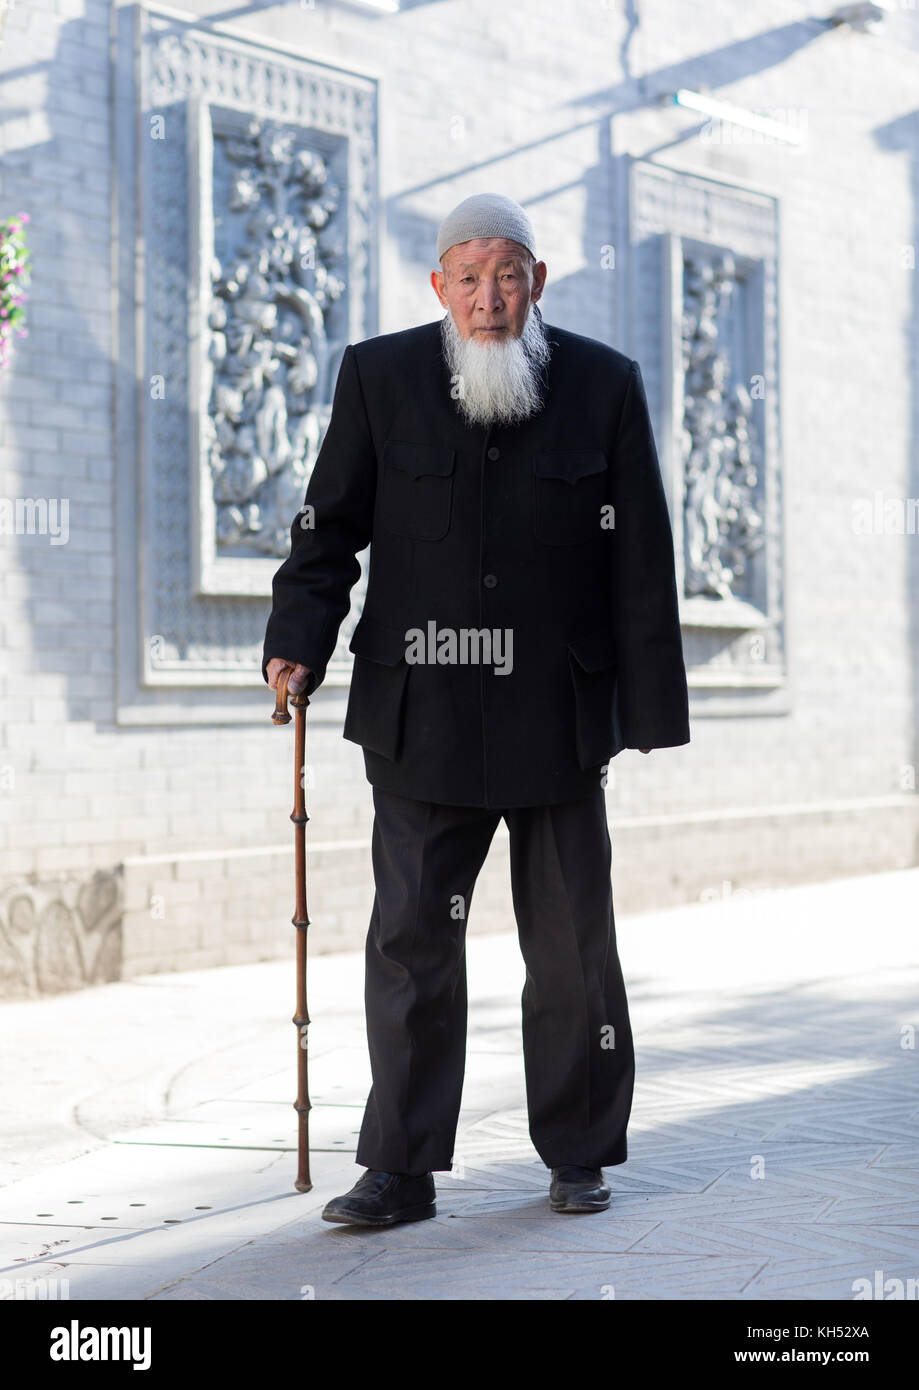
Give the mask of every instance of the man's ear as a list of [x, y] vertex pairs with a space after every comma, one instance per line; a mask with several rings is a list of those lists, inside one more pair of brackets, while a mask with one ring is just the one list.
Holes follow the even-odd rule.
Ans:
[[444, 292], [445, 277], [442, 271], [438, 270], [432, 270], [430, 280], [430, 282], [443, 308], [448, 307]]
[[533, 287], [531, 294], [531, 300], [534, 304], [541, 297], [546, 280], [547, 274], [547, 265], [543, 260], [535, 263], [532, 269]]

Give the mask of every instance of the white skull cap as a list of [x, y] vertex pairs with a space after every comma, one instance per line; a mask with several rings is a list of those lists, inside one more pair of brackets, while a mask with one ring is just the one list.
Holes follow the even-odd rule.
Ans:
[[437, 247], [438, 261], [452, 246], [477, 238], [504, 238], [518, 242], [536, 256], [534, 230], [526, 210], [511, 198], [495, 193], [483, 193], [468, 197], [457, 205], [445, 218], [439, 228]]

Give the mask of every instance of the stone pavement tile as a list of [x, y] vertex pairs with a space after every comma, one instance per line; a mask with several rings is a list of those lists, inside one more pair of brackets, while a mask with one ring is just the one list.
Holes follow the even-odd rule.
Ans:
[[[502, 1069], [507, 1074], [523, 1078], [523, 1064], [520, 1042], [520, 1010], [517, 1004], [515, 1016], [505, 1020], [504, 1025], [490, 1036], [476, 1031], [470, 1036], [467, 1051], [467, 1057], [473, 1075], [484, 1074], [493, 1067]], [[469, 1009], [469, 1028], [474, 1031], [478, 1027], [474, 1008]]]
[[[115, 1143], [175, 1147], [192, 1146], [220, 1149], [235, 1148], [281, 1152], [297, 1150], [297, 1116], [291, 1104], [263, 1103], [222, 1099], [206, 1102], [168, 1120], [120, 1133]], [[309, 1119], [310, 1151], [330, 1150], [353, 1154], [356, 1148], [364, 1106], [312, 1104]]]
[[[768, 1096], [756, 1094], [744, 1075], [737, 1074], [716, 1090], [695, 1088], [691, 1078], [681, 1079], [680, 1098], [649, 1103], [647, 1096], [636, 1091], [631, 1131], [636, 1135], [650, 1132], [658, 1143], [685, 1128], [687, 1136], [708, 1133], [753, 1142], [769, 1140], [791, 1142], [821, 1141], [831, 1136], [863, 1144], [880, 1136], [907, 1139], [916, 1137], [917, 1125], [908, 1118], [916, 1103], [901, 1098], [895, 1105], [891, 1102], [836, 1094], [833, 1098], [817, 1097], [803, 1087], [801, 1094]], [[888, 1121], [897, 1127], [888, 1130]]]
[[514, 1111], [525, 1107], [525, 1097], [516, 1077], [510, 1077], [496, 1070], [489, 1077], [476, 1081], [467, 1077], [464, 1087], [461, 1123], [464, 1121], [467, 1110], [471, 1112], [502, 1112], [506, 1110]]
[[[788, 1142], [818, 1141], [826, 1136], [822, 1131], [801, 1134], [793, 1132], [800, 1123], [809, 1125], [831, 1112], [815, 1097], [754, 1097], [744, 1078], [739, 1077], [716, 1094], [708, 1091], [691, 1105], [689, 1097], [649, 1107], [645, 1097], [636, 1095], [630, 1128], [637, 1134], [648, 1133], [663, 1142], [672, 1131], [678, 1134], [685, 1128], [687, 1135], [713, 1134], [748, 1142], [772, 1140]], [[864, 1142], [874, 1137], [870, 1132], [852, 1135], [853, 1142]], [[832, 1126], [828, 1124], [823, 1128], [832, 1131]]]
[[872, 1162], [872, 1167], [883, 1168], [905, 1168], [911, 1170], [914, 1174], [919, 1172], [919, 1143], [912, 1144], [896, 1143], [885, 1144], [883, 1149]]
[[530, 1252], [477, 1250], [464, 1259], [448, 1252], [385, 1250], [378, 1258], [338, 1281], [326, 1296], [338, 1299], [407, 1299], [464, 1300], [567, 1300], [581, 1293], [601, 1298], [684, 1297], [710, 1298], [738, 1295], [760, 1267], [754, 1259], [720, 1260], [688, 1258], [676, 1263], [674, 1258], [579, 1252], [534, 1255]]
[[[240, 1203], [237, 1207], [219, 1206], [213, 1212], [201, 1213], [174, 1226], [151, 1226], [131, 1231], [112, 1231], [98, 1227], [70, 1228], [70, 1237], [66, 1245], [56, 1243], [53, 1249], [54, 1260], [63, 1263], [74, 1262], [89, 1266], [167, 1267], [173, 1270], [197, 1266], [269, 1229], [282, 1226], [292, 1219], [297, 1193], [290, 1202], [282, 1204], [273, 1201]], [[41, 1258], [41, 1245], [36, 1241], [38, 1254], [27, 1259], [14, 1259], [4, 1264], [4, 1271], [14, 1264], [23, 1266]]]
[[[648, 1210], [653, 1210], [661, 1222], [703, 1222], [724, 1221], [771, 1222], [775, 1219], [777, 1207], [776, 1196], [772, 1190], [727, 1197], [719, 1193], [717, 1185], [703, 1194], [676, 1195], [664, 1194], [639, 1199]], [[780, 1209], [785, 1220], [805, 1222], [818, 1220], [829, 1204], [829, 1199], [822, 1194], [796, 1193], [780, 1198]], [[639, 1215], [634, 1209], [639, 1204], [624, 1202], [617, 1198], [615, 1202], [623, 1216]], [[751, 1184], [750, 1187], [764, 1188], [762, 1184]]]
[[[183, 1114], [204, 1100], [228, 1100], [291, 1105], [296, 1095], [296, 1060], [291, 1039], [285, 1038], [283, 1047], [266, 1045], [263, 1040], [245, 1043], [248, 1053], [246, 1068], [241, 1071], [230, 1056], [222, 1052], [201, 1058], [191, 1057], [180, 1074], [170, 1085], [170, 1114]], [[315, 1045], [311, 1026], [309, 1065], [309, 1090], [312, 1103], [365, 1105], [371, 1082], [366, 1036], [362, 1033], [351, 1041], [335, 1036], [321, 1049]], [[238, 1075], [246, 1078], [236, 1084]]]
[[[752, 1146], [733, 1140], [719, 1140], [709, 1134], [704, 1141], [703, 1151], [724, 1161], [726, 1176], [718, 1181], [725, 1184], [729, 1175], [740, 1173], [748, 1178], [755, 1159], [763, 1159], [766, 1169], [789, 1170], [801, 1166], [819, 1167], [826, 1163], [855, 1170], [866, 1168], [882, 1151], [877, 1143], [858, 1144], [808, 1141], [766, 1140]], [[668, 1158], [698, 1158], [700, 1145], [692, 1138], [659, 1142], [656, 1134], [639, 1134], [633, 1137], [630, 1126], [628, 1167], [649, 1159]]]
[[[458, 1138], [454, 1154], [454, 1179], [497, 1191], [528, 1189], [546, 1192], [550, 1181], [550, 1173], [541, 1160], [526, 1162], [502, 1142], [491, 1144], [478, 1140], [472, 1153]], [[662, 1157], [658, 1162], [631, 1160], [625, 1164], [604, 1169], [606, 1180], [612, 1190], [657, 1192], [672, 1191], [701, 1192], [723, 1174], [728, 1164], [720, 1165], [682, 1154], [673, 1161]]]
[[847, 1197], [830, 1199], [825, 1210], [817, 1220], [846, 1224], [865, 1223], [878, 1226], [897, 1225], [911, 1225], [919, 1227], [919, 1195], [906, 1198], [891, 1196], [885, 1200], [884, 1195], [874, 1191], [860, 1198]]
[[847, 1313], [845, 1321], [855, 1323], [860, 1302], [854, 1295], [864, 1287], [855, 1282], [869, 1279], [873, 1298], [877, 1271], [880, 1271], [882, 1284], [888, 1279], [900, 1279], [905, 1290], [909, 1280], [916, 1281], [919, 1276], [919, 1264], [885, 1256], [876, 1260], [866, 1259], [826, 1260], [815, 1256], [767, 1263], [746, 1290], [746, 1296], [758, 1300], [793, 1299], [820, 1300], [849, 1300], [854, 1305]]
[[[102, 1225], [102, 1216], [115, 1216], [119, 1225], [135, 1229], [166, 1221], [191, 1217], [199, 1207], [213, 1206], [213, 1202], [253, 1199], [280, 1199], [293, 1191], [295, 1168], [290, 1156], [232, 1150], [163, 1147], [114, 1144], [73, 1160], [57, 1169], [0, 1189], [0, 1221], [37, 1222], [41, 1212], [48, 1212], [48, 1224]], [[341, 1156], [327, 1156], [333, 1166], [341, 1165]]]
[[517, 1033], [506, 1051], [483, 1054], [477, 1053], [471, 1039], [467, 1047], [467, 1057], [463, 1093], [464, 1105], [478, 1106], [482, 1105], [481, 1097], [500, 1092], [502, 1104], [509, 1109], [515, 1110], [526, 1106], [525, 1081], [520, 1039]]
[[306, 1249], [298, 1242], [275, 1240], [256, 1253], [243, 1247], [199, 1271], [158, 1283], [142, 1269], [68, 1265], [47, 1262], [28, 1271], [28, 1278], [69, 1283], [68, 1300], [137, 1301], [251, 1300], [444, 1301], [466, 1300], [523, 1301], [546, 1300], [739, 1299], [758, 1271], [753, 1261], [711, 1258], [580, 1253], [547, 1256], [462, 1249], [445, 1252], [391, 1251], [385, 1245], [369, 1254], [361, 1239], [337, 1243], [331, 1253]]
[[436, 1191], [438, 1198], [446, 1198], [457, 1192], [463, 1193], [470, 1192], [476, 1193], [489, 1191], [491, 1186], [487, 1173], [483, 1170], [474, 1174], [467, 1174], [461, 1177], [458, 1173], [451, 1171], [438, 1171], [434, 1173]]
[[[406, 1244], [411, 1248], [412, 1234], [434, 1225], [436, 1221], [427, 1221], [389, 1230], [361, 1230], [312, 1220], [262, 1238], [227, 1254], [207, 1267], [159, 1291], [154, 1297], [167, 1300], [205, 1296], [215, 1298], [267, 1298], [283, 1300], [315, 1299], [328, 1297], [334, 1285], [351, 1273], [359, 1270], [385, 1253], [397, 1229], [407, 1236]], [[451, 1248], [461, 1254], [455, 1243]]]
[[277, 1239], [259, 1250], [248, 1248], [237, 1252], [216, 1264], [173, 1283], [149, 1295], [150, 1301], [183, 1301], [191, 1298], [223, 1300], [313, 1301], [325, 1298], [337, 1282], [363, 1267], [379, 1253], [354, 1244], [325, 1249]]
[[651, 1158], [639, 1159], [605, 1170], [608, 1185], [614, 1190], [636, 1191], [649, 1190], [680, 1192], [703, 1192], [721, 1177], [728, 1166], [728, 1162], [720, 1163], [717, 1153], [711, 1159], [698, 1152], [695, 1159], [682, 1155], [672, 1159], [664, 1153], [656, 1161]]
[[[358, 1241], [348, 1241], [292, 1239], [286, 1232], [277, 1232], [258, 1241], [250, 1242], [224, 1254], [202, 1267], [148, 1283], [144, 1292], [133, 1296], [154, 1299], [175, 1300], [204, 1296], [221, 1299], [310, 1300], [319, 1297], [336, 1282], [362, 1266], [379, 1252]], [[323, 1222], [329, 1232], [334, 1228]]]
[[[289, 1156], [254, 1154], [250, 1151], [113, 1145], [0, 1192], [0, 1248], [5, 1252], [0, 1277], [33, 1275], [52, 1260], [57, 1273], [71, 1278], [71, 1298], [143, 1297], [256, 1238], [318, 1211], [332, 1193], [352, 1185], [354, 1168], [337, 1154], [312, 1156], [313, 1190], [303, 1195], [292, 1188], [296, 1167]], [[79, 1224], [63, 1225], [60, 1216], [80, 1212]], [[105, 1214], [117, 1217], [117, 1224], [103, 1221]]]
[[0, 1228], [0, 1279], [22, 1278], [31, 1277], [31, 1268], [25, 1268], [66, 1257], [66, 1253], [82, 1235], [82, 1229], [72, 1226], [47, 1226], [31, 1224], [1, 1223]]
[[[817, 1032], [812, 1016], [807, 1019], [807, 1033], [795, 1043], [806, 1055], [791, 1055], [787, 1030], [801, 1030], [800, 1005], [789, 1019], [789, 1029], [763, 1030], [761, 1037], [751, 1043], [748, 1025], [745, 1040], [713, 1047], [712, 1034], [717, 1028], [717, 1018], [711, 1015], [711, 1000], [705, 1017], [686, 1020], [685, 1037], [674, 1036], [675, 1026], [670, 1025], [666, 1047], [655, 1037], [647, 1038], [641, 1053], [644, 1060], [641, 1093], [644, 1102], [691, 1110], [709, 1094], [717, 1096], [725, 1087], [735, 1093], [738, 1082], [756, 1098], [772, 1103], [785, 1099], [792, 1101], [816, 1091], [832, 1095], [838, 1087], [851, 1087], [870, 1097], [878, 1073], [886, 1068], [887, 1048], [881, 1058], [873, 1059], [846, 1030], [845, 1055], [840, 1056], [840, 1044], [835, 1042], [824, 1061], [820, 1046], [829, 1047], [822, 1032]], [[674, 1097], [669, 1079], [675, 1067], [688, 1067], [678, 1097]], [[838, 1002], [827, 1018], [828, 1032], [838, 1015]], [[876, 1042], [876, 1033], [873, 1029], [865, 1039]]]
[[681, 1148], [705, 1151], [719, 1145], [733, 1143], [736, 1150], [743, 1149], [747, 1152], [765, 1143], [774, 1123], [768, 1116], [750, 1117], [746, 1120], [729, 1114], [721, 1115], [710, 1113], [689, 1119], [673, 1116], [673, 1106], [667, 1116], [661, 1110], [656, 1117], [649, 1115], [644, 1107], [637, 1103], [629, 1124], [628, 1136], [630, 1157], [645, 1152], [660, 1152], [675, 1148]]
[[780, 1204], [771, 1223], [731, 1222], [716, 1219], [703, 1222], [662, 1222], [635, 1244], [634, 1252], [711, 1254], [716, 1255], [750, 1253], [773, 1263], [806, 1251], [814, 1261], [827, 1263], [844, 1258], [857, 1258], [874, 1261], [884, 1258], [919, 1258], [919, 1227], [882, 1227], [785, 1221]]
[[7, 1260], [0, 1277], [10, 1278], [11, 1274], [32, 1276], [47, 1264], [53, 1263], [59, 1275], [66, 1275], [71, 1281], [71, 1298], [126, 1297], [118, 1288], [130, 1286], [134, 1291], [130, 1296], [141, 1297], [191, 1270], [201, 1268], [266, 1231], [265, 1212], [254, 1212], [250, 1222], [226, 1222], [226, 1212], [220, 1212], [212, 1225], [203, 1220], [178, 1227], [126, 1233], [120, 1237], [108, 1235], [95, 1228], [72, 1233], [73, 1239], [65, 1246], [55, 1246], [42, 1257], [33, 1246], [28, 1259]]
[[[43, 1274], [69, 1279], [71, 1299], [142, 1299], [212, 1266], [236, 1251], [248, 1247], [254, 1238], [265, 1235], [266, 1228], [263, 1220], [246, 1230], [236, 1229], [230, 1236], [225, 1232], [199, 1233], [199, 1240], [189, 1242], [172, 1233], [158, 1231], [138, 1234], [129, 1253], [120, 1248], [110, 1255], [111, 1248], [91, 1241], [75, 1247], [71, 1253], [54, 1250], [50, 1258], [9, 1265], [0, 1274], [0, 1278], [35, 1278]], [[341, 1268], [341, 1259], [329, 1256], [330, 1267], [337, 1276]], [[272, 1239], [280, 1241], [280, 1236], [272, 1232]], [[321, 1250], [313, 1264], [320, 1262]]]
[[[775, 1218], [775, 1203], [771, 1194], [745, 1198], [713, 1198], [707, 1193], [676, 1194], [660, 1192], [633, 1194], [616, 1189], [612, 1196], [609, 1211], [618, 1220], [639, 1222], [649, 1227], [662, 1221], [679, 1222], [708, 1222], [716, 1219], [769, 1222]], [[495, 1214], [499, 1218], [530, 1218], [546, 1201], [545, 1195], [530, 1197], [484, 1191], [468, 1197], [463, 1207], [463, 1216]], [[815, 1221], [829, 1205], [829, 1200], [818, 1194], [783, 1200], [782, 1213], [786, 1220]], [[454, 1194], [452, 1190], [443, 1200], [452, 1202], [449, 1210], [453, 1210]]]
[[522, 1192], [541, 1194], [548, 1190], [549, 1172], [543, 1166], [509, 1160], [496, 1166], [491, 1156], [476, 1162], [467, 1162], [458, 1150], [454, 1159], [463, 1165], [455, 1171], [448, 1185], [447, 1174], [435, 1173], [435, 1185], [439, 1191], [463, 1189], [467, 1187], [485, 1191], [509, 1192], [515, 1194]]
[[746, 1292], [762, 1265], [752, 1260], [726, 1257], [662, 1256], [635, 1255], [630, 1252], [611, 1259], [607, 1281], [599, 1286], [591, 1280], [580, 1284], [571, 1295], [571, 1301], [740, 1301], [746, 1297]]
[[[750, 1164], [755, 1154], [765, 1157], [767, 1170], [802, 1156], [814, 1160], [834, 1149], [825, 1144], [757, 1143], [754, 1149], [739, 1140], [714, 1142], [711, 1136], [701, 1135], [696, 1143], [671, 1134], [668, 1142], [658, 1145], [656, 1135], [640, 1133], [633, 1138], [630, 1130], [628, 1163], [605, 1169], [607, 1181], [613, 1189], [698, 1192], [723, 1181], [731, 1171], [747, 1186], [750, 1182]], [[549, 1173], [540, 1162], [520, 1166], [518, 1157], [534, 1151], [522, 1132], [526, 1116], [509, 1112], [463, 1129], [456, 1141], [454, 1161], [458, 1173], [484, 1185], [483, 1166], [490, 1170], [494, 1187], [503, 1188], [520, 1183], [546, 1185]], [[839, 1153], [864, 1164], [879, 1152], [878, 1146], [839, 1146]]]
[[529, 1142], [512, 1144], [500, 1137], [477, 1136], [474, 1142], [470, 1142], [461, 1131], [458, 1135], [454, 1147], [452, 1173], [461, 1178], [468, 1172], [486, 1166], [491, 1166], [498, 1181], [503, 1170], [510, 1166], [521, 1172], [525, 1171], [535, 1175], [535, 1179], [541, 1181], [541, 1176], [548, 1173], [532, 1146]]
[[[70, 1303], [97, 1300], [105, 1302], [141, 1301], [158, 1297], [170, 1290], [176, 1290], [174, 1297], [184, 1299], [206, 1298], [229, 1299], [271, 1298], [280, 1297], [301, 1298], [300, 1283], [285, 1284], [279, 1279], [277, 1289], [286, 1289], [286, 1293], [258, 1292], [254, 1286], [246, 1285], [239, 1289], [221, 1286], [218, 1292], [208, 1293], [203, 1283], [200, 1288], [195, 1283], [196, 1273], [179, 1274], [175, 1267], [91, 1266], [74, 1263], [65, 1265], [49, 1263], [35, 1267], [28, 1272], [30, 1280], [55, 1280], [58, 1286], [67, 1281], [67, 1297]], [[288, 1278], [297, 1279], [295, 1266], [291, 1261]]]
[[[438, 1219], [419, 1223], [417, 1235], [405, 1227], [395, 1227], [387, 1236], [387, 1248], [442, 1249], [516, 1250], [520, 1252], [559, 1253], [573, 1251], [618, 1253], [631, 1249], [655, 1224], [648, 1220], [624, 1220], [609, 1212], [573, 1215], [553, 1214], [545, 1197], [540, 1203], [517, 1209], [514, 1213], [494, 1208], [484, 1212], [441, 1209], [445, 1205], [438, 1202]], [[512, 1214], [517, 1218], [512, 1221], [506, 1219]]]
[[[101, 1299], [107, 1301], [138, 1300], [146, 1297], [154, 1285], [146, 1269], [120, 1266], [89, 1266], [76, 1263], [63, 1263], [49, 1260], [30, 1264], [27, 1268], [0, 1273], [0, 1280], [15, 1282], [15, 1286], [46, 1290], [49, 1298], [54, 1297], [71, 1303], [80, 1301]], [[28, 1296], [27, 1292], [15, 1294], [18, 1297]]]
[[481, 1170], [479, 1187], [470, 1188], [464, 1184], [447, 1189], [437, 1181], [438, 1211], [450, 1215], [503, 1217], [516, 1215], [533, 1216], [541, 1214], [545, 1210], [548, 1200], [548, 1182], [526, 1188], [517, 1186], [503, 1190], [496, 1190], [497, 1184], [489, 1183], [487, 1170]]
[[476, 1196], [489, 1193], [499, 1196], [516, 1196], [524, 1200], [538, 1199], [549, 1194], [550, 1173], [540, 1160], [530, 1161], [513, 1154], [495, 1157], [490, 1154], [483, 1156], [476, 1155], [473, 1162], [458, 1154], [451, 1174], [434, 1173], [438, 1193], [453, 1196], [461, 1196], [466, 1193]]
[[787, 1160], [766, 1161], [763, 1179], [751, 1179], [749, 1168], [735, 1167], [726, 1172], [710, 1190], [712, 1197], [740, 1195], [756, 1182], [766, 1190], [773, 1191], [777, 1200], [790, 1195], [818, 1194], [837, 1200], [847, 1198], [857, 1201], [872, 1202], [911, 1201], [915, 1199], [917, 1188], [916, 1174], [902, 1169], [882, 1169], [862, 1163], [847, 1162], [837, 1147], [828, 1145], [827, 1161], [796, 1162]]
[[822, 1103], [812, 1105], [774, 1130], [770, 1137], [777, 1139], [805, 1140], [826, 1138], [831, 1135], [837, 1141], [870, 1142], [882, 1135], [886, 1142], [916, 1142], [919, 1138], [919, 1122], [915, 1117], [916, 1100], [896, 1101], [884, 1099], [871, 1102]]

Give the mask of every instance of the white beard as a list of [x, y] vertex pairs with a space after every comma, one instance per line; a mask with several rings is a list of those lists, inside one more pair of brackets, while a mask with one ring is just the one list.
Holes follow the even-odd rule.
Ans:
[[450, 373], [457, 407], [470, 425], [511, 424], [524, 420], [543, 407], [545, 384], [543, 370], [549, 361], [551, 349], [541, 317], [530, 304], [521, 335], [481, 340], [475, 337], [463, 339], [449, 308], [441, 324], [443, 352]]

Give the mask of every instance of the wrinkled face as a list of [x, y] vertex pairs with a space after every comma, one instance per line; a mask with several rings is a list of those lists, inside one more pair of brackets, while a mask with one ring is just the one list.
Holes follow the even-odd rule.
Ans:
[[443, 307], [449, 309], [463, 338], [482, 342], [521, 336], [530, 305], [540, 299], [547, 272], [545, 262], [534, 262], [526, 248], [514, 241], [502, 238], [478, 238], [450, 247], [442, 259], [442, 271], [432, 271], [431, 283]]

